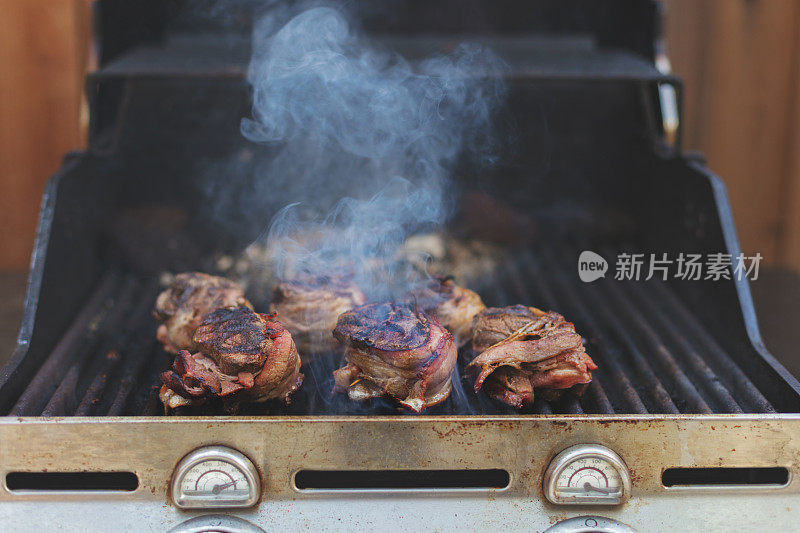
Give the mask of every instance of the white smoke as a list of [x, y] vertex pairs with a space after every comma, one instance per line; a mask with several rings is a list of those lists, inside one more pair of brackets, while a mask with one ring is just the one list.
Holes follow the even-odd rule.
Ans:
[[493, 113], [504, 96], [504, 87], [497, 74], [503, 63], [486, 48], [462, 43], [452, 53], [414, 62], [381, 48], [354, 29], [342, 11], [329, 7], [312, 7], [287, 20], [285, 9], [267, 13], [254, 26], [253, 49], [248, 75], [253, 95], [252, 118], [242, 119], [241, 130], [246, 139], [272, 147], [269, 161], [258, 169], [261, 184], [253, 193], [273, 195], [284, 206], [273, 219], [268, 234], [268, 246], [278, 250], [276, 269], [279, 276], [287, 274], [287, 263], [312, 272], [327, 272], [344, 260], [368, 295], [374, 298], [392, 296], [385, 279], [407, 281], [408, 272], [396, 270], [388, 258], [408, 234], [441, 226], [447, 219], [454, 191], [450, 174], [457, 159], [465, 151], [480, 151], [489, 144]]

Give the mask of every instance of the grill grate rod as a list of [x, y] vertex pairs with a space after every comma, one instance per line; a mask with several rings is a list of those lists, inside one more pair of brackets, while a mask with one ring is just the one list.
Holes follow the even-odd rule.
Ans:
[[626, 304], [607, 284], [600, 281], [597, 286], [589, 286], [586, 292], [593, 295], [593, 300], [597, 305], [596, 310], [602, 309], [601, 314], [612, 327], [622, 341], [627, 346], [640, 375], [645, 376], [644, 385], [648, 387], [653, 386], [652, 392], [654, 399], [663, 405], [667, 405], [667, 399], [683, 412], [711, 413], [712, 410], [673, 358], [665, 351], [659, 351], [652, 346], [648, 349], [644, 348], [643, 343], [633, 332], [641, 333], [642, 322], [628, 316], [625, 322], [620, 315]]
[[[626, 352], [618, 351], [618, 356], [613, 358], [623, 367], [627, 367], [626, 362], [633, 365], [625, 374], [629, 376], [627, 381], [639, 384], [638, 394], [646, 393], [653, 405], [647, 409], [652, 412], [677, 414], [681, 412], [647, 358], [633, 334], [636, 326], [620, 321], [617, 309], [612, 300], [600, 292], [600, 286], [595, 283], [582, 284], [582, 292], [587, 298], [587, 305], [581, 305], [576, 297], [576, 310], [580, 310], [583, 315], [587, 314], [584, 309], [592, 309], [594, 316], [598, 316], [621, 343], [627, 348]], [[555, 256], [545, 249], [542, 254], [542, 258], [554, 278], [560, 279], [563, 287], [571, 287], [564, 272], [567, 266], [558, 262]], [[699, 394], [695, 394], [694, 409], [708, 409]], [[610, 346], [615, 346], [609, 337], [604, 340]], [[621, 356], [627, 352], [628, 358]], [[687, 394], [691, 396], [691, 391], [686, 391]]]
[[156, 416], [163, 413], [164, 408], [158, 397], [158, 391], [162, 385], [160, 374], [170, 366], [174, 357], [173, 355], [165, 356], [160, 346], [156, 345], [151, 352], [150, 364], [144, 367], [144, 375], [141, 381], [143, 385], [137, 392], [132, 413], [144, 416]]
[[126, 278], [117, 297], [109, 299], [111, 307], [106, 319], [95, 328], [90, 344], [82, 350], [75, 359], [42, 413], [41, 416], [62, 416], [73, 412], [76, 407], [77, 400], [76, 395], [79, 388], [79, 377], [84, 374], [86, 369], [91, 367], [93, 362], [91, 356], [98, 352], [104, 360], [106, 354], [111, 350], [116, 334], [127, 315], [137, 287], [134, 279]]
[[[153, 337], [154, 326], [147, 331], [143, 332], [142, 337], [138, 339], [136, 345], [129, 350], [130, 356], [126, 360], [121, 373], [121, 377], [117, 391], [107, 413], [110, 416], [120, 416], [126, 414], [131, 397], [135, 394], [136, 387], [141, 381], [140, 377], [148, 362], [155, 362], [156, 358], [166, 359], [157, 345]], [[163, 364], [166, 368], [166, 360]]]
[[545, 415], [549, 415], [553, 414], [553, 410], [551, 405], [549, 401], [539, 399], [535, 399], [532, 411], [535, 414]]
[[[577, 295], [560, 268], [554, 268], [550, 279], [564, 297], [562, 301], [567, 302], [568, 316], [575, 317], [579, 325], [579, 330], [588, 333], [591, 346], [590, 357], [598, 356], [599, 375], [601, 383], [604, 376], [609, 376], [614, 385], [613, 389], [621, 398], [624, 402], [619, 411], [646, 415], [648, 411], [621, 365], [622, 352], [619, 348], [605, 333], [591, 314], [586, 311], [588, 307]], [[527, 252], [524, 257], [527, 264], [531, 265], [531, 277], [538, 280], [542, 277], [541, 268], [531, 253]], [[668, 412], [678, 412], [670, 400], [663, 403], [663, 411]]]
[[[649, 330], [649, 335], [663, 346], [666, 339], [679, 348], [675, 353], [681, 357], [686, 366], [689, 373], [714, 401], [718, 407], [717, 412], [736, 413], [743, 413], [742, 409], [711, 368], [706, 364], [686, 338], [671, 322], [667, 316], [660, 310], [660, 304], [648, 305], [647, 301], [636, 307], [640, 313], [648, 314], [654, 318], [654, 323], [658, 323], [664, 331], [663, 340], [659, 339], [653, 330]], [[634, 294], [641, 291], [632, 291], [630, 284], [622, 284], [621, 292], [638, 297]]]
[[604, 280], [588, 284], [587, 293], [593, 294], [595, 303], [606, 308], [606, 312], [601, 313], [613, 327], [629, 348], [637, 366], [648, 376], [647, 380], [658, 384], [653, 391], [656, 399], [661, 403], [666, 402], [667, 396], [671, 397], [671, 402], [684, 412], [707, 413], [714, 412], [670, 352], [660, 340], [649, 323], [643, 319], [639, 311], [625, 297], [615, 282]]
[[689, 311], [667, 287], [663, 282], [658, 281], [652, 285], [654, 292], [640, 291], [640, 295], [652, 306], [656, 300], [667, 308], [667, 316], [674, 318], [676, 325], [677, 331], [693, 336], [702, 346], [709, 362], [713, 363], [715, 370], [727, 383], [731, 384], [739, 397], [750, 412], [776, 413], [776, 410], [730, 356], [708, 332], [702, 328], [698, 322]]
[[556, 409], [557, 413], [572, 414], [585, 414], [584, 410], [576, 397], [570, 394], [566, 394], [556, 401], [551, 403]]
[[80, 375], [80, 366], [76, 364], [71, 365], [48, 402], [40, 414], [45, 417], [65, 415], [74, 405], [75, 401], [75, 393]]
[[[639, 291], [643, 290], [643, 284], [651, 285], [651, 281], [621, 283], [615, 280], [602, 280], [611, 298], [617, 302], [630, 321], [635, 322], [642, 338], [649, 347], [649, 352], [654, 355], [653, 360], [661, 366], [663, 370], [675, 379], [676, 386], [690, 399], [698, 401], [695, 392], [704, 391], [703, 403], [710, 400], [718, 407], [711, 412], [741, 413], [742, 409], [713, 372], [686, 341], [683, 335], [673, 329], [666, 316], [658, 310], [661, 306], [658, 302], [636, 303], [629, 286], [633, 284], [640, 286]], [[606, 248], [602, 251], [612, 258], [616, 255], [613, 250]], [[675, 357], [680, 357], [685, 366], [686, 373], [677, 362]], [[677, 344], [677, 350], [668, 348], [667, 341]], [[661, 331], [668, 330], [660, 335], [653, 325], [658, 325]], [[645, 314], [650, 314], [649, 320], [645, 318]]]
[[[109, 384], [109, 378], [114, 370], [119, 366], [122, 359], [128, 360], [140, 354], [134, 348], [136, 337], [152, 335], [152, 325], [149, 316], [149, 312], [153, 305], [157, 292], [157, 283], [156, 279], [150, 279], [141, 287], [139, 301], [131, 308], [130, 319], [114, 344], [106, 353], [102, 363], [74, 414], [78, 416], [88, 416], [101, 400]], [[115, 331], [110, 334], [116, 338]]]
[[111, 271], [103, 277], [77, 317], [44, 362], [10, 411], [9, 416], [31, 416], [39, 414], [56, 388], [59, 382], [57, 377], [64, 374], [71, 362], [91, 341], [91, 335], [96, 334], [98, 323], [104, 319], [109, 309], [109, 301], [120, 280], [119, 272]]
[[[615, 411], [605, 391], [603, 384], [603, 372], [593, 374], [593, 380], [585, 394], [588, 401], [586, 406], [588, 411], [603, 414], [613, 414]], [[537, 300], [533, 298], [522, 279], [523, 278], [517, 265], [510, 261], [506, 266], [508, 273], [508, 278], [519, 298], [528, 305], [537, 305]], [[526, 264], [530, 273], [530, 279], [537, 285], [542, 284], [541, 277], [531, 253], [526, 250], [520, 254], [520, 260]], [[546, 307], [556, 310], [562, 307], [556, 301], [555, 295], [549, 287], [542, 286], [538, 292], [543, 295], [542, 300]], [[638, 413], [647, 413], [640, 401], [631, 401], [631, 407]], [[624, 384], [627, 378], [621, 371], [618, 375], [619, 382]], [[629, 382], [626, 388], [638, 399]], [[594, 358], [593, 352], [589, 354]], [[640, 405], [642, 410], [637, 410]]]
[[636, 325], [640, 338], [639, 342], [647, 346], [646, 350], [654, 364], [658, 367], [662, 375], [668, 378], [677, 395], [685, 401], [689, 410], [702, 413], [712, 413], [713, 409], [709, 406], [692, 381], [683, 370], [662, 341], [647, 323], [636, 308], [632, 307], [617, 283], [602, 283], [607, 296], [615, 303], [615, 307], [621, 311], [626, 316], [627, 320]]
[[615, 411], [602, 385], [606, 381], [602, 373], [599, 373], [596, 382], [593, 376], [593, 381], [589, 386], [584, 394], [585, 404], [583, 409], [596, 414], [614, 414]]
[[660, 412], [674, 414], [681, 412], [673, 398], [667, 389], [667, 384], [663, 383], [631, 334], [629, 326], [621, 321], [616, 314], [616, 310], [604, 296], [599, 292], [597, 287], [588, 287], [585, 291], [588, 301], [593, 305], [592, 309], [600, 315], [602, 320], [609, 326], [624, 347], [627, 357], [621, 358], [621, 364], [626, 366], [631, 365], [629, 374], [639, 387], [640, 397], [648, 398], [648, 404], [653, 405], [648, 409], [652, 412]]
[[[681, 412], [633, 337], [630, 326], [620, 321], [617, 313], [610, 301], [598, 292], [598, 288], [592, 284], [582, 288], [586, 302], [582, 301], [573, 286], [575, 281], [570, 282], [569, 278], [564, 274], [565, 265], [559, 263], [546, 249], [542, 255], [542, 260], [552, 277], [559, 280], [562, 288], [570, 292], [574, 298], [574, 311], [593, 322], [592, 317], [597, 315], [606, 327], [595, 325], [596, 331], [603, 340], [596, 344], [600, 347], [609, 347], [613, 350], [607, 359], [615, 361], [612, 366], [617, 366], [625, 378], [622, 382], [625, 388], [624, 392], [626, 397], [632, 397], [631, 388], [645, 406], [645, 412], [654, 412], [675, 414]], [[618, 339], [627, 350], [620, 350], [612, 338]], [[594, 312], [590, 314], [585, 309], [590, 309]], [[644, 398], [650, 399], [645, 403]]]
[[108, 382], [108, 377], [121, 358], [121, 354], [115, 350], [110, 350], [104, 357], [103, 363], [85, 393], [80, 403], [75, 410], [73, 414], [76, 416], [88, 416], [94, 407], [95, 403], [99, 402]]

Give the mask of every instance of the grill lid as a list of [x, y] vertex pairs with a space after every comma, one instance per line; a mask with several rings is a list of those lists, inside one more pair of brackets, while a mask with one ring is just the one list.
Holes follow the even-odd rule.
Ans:
[[[564, 0], [557, 2], [545, 0], [447, 0], [433, 3], [422, 0], [399, 0], [378, 5], [371, 3], [358, 3], [358, 18], [367, 33], [379, 35], [456, 38], [466, 35], [488, 37], [536, 37], [558, 46], [577, 39], [590, 42], [600, 49], [623, 49], [652, 65], [655, 54], [654, 44], [658, 31], [658, 4], [654, 1], [631, 2], [624, 0]], [[202, 39], [223, 35], [232, 40], [249, 40], [254, 18], [270, 3], [263, 0], [205, 0], [189, 2], [185, 0], [144, 0], [137, 2], [122, 0], [100, 0], [97, 7], [98, 37], [101, 53], [101, 65], [105, 65], [123, 54], [141, 46], [164, 44], [174, 35], [190, 35]], [[354, 3], [346, 3], [342, 9], [354, 9]]]

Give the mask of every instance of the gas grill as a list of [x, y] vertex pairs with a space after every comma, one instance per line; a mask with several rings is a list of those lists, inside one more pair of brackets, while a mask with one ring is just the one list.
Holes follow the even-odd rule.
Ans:
[[[504, 261], [471, 285], [490, 307], [522, 303], [558, 311], [574, 322], [598, 368], [584, 396], [565, 395], [554, 401], [537, 398], [532, 408], [522, 413], [474, 392], [469, 380], [455, 380], [452, 396], [420, 416], [407, 416], [385, 402], [358, 404], [326, 394], [339, 359], [326, 353], [304, 362], [305, 383], [288, 406], [265, 403], [245, 407], [236, 415], [166, 416], [158, 398], [159, 376], [172, 362], [155, 338], [156, 321], [150, 313], [164, 273], [192, 269], [216, 272], [220, 254], [237, 255], [260, 234], [273, 206], [248, 196], [261, 157], [239, 134], [239, 120], [250, 113], [246, 76], [253, 2], [237, 2], [211, 17], [177, 2], [98, 2], [102, 62], [88, 80], [92, 122], [89, 150], [69, 155], [45, 190], [18, 347], [0, 375], [0, 468], [5, 481], [0, 497], [5, 527], [20, 531], [65, 524], [80, 530], [120, 530], [234, 531], [373, 528], [451, 530], [488, 528], [562, 531], [793, 530], [799, 518], [800, 384], [768, 353], [761, 340], [746, 280], [614, 280], [614, 260], [619, 254], [740, 253], [725, 188], [697, 156], [681, 151], [680, 129], [667, 136], [664, 87], [672, 90], [680, 109], [680, 80], [653, 67], [659, 6], [650, 2], [443, 2], [436, 7], [410, 0], [364, 16], [364, 28], [377, 39], [409, 58], [448, 50], [461, 40], [485, 42], [507, 62], [508, 100], [500, 118], [515, 134], [490, 171], [461, 163], [454, 174], [456, 195], [464, 207], [447, 228], [463, 239], [473, 239], [474, 220], [499, 216], [479, 206], [502, 206], [506, 213]], [[579, 471], [582, 465], [618, 479], [618, 490], [572, 499], [559, 493], [561, 476]], [[612, 264], [605, 278], [583, 283], [577, 273], [578, 256], [586, 249], [598, 253]], [[211, 501], [192, 496], [204, 475], [222, 476], [215, 487], [235, 487], [227, 499]], [[214, 195], [221, 176], [238, 203], [221, 206]], [[268, 300], [254, 300], [256, 309], [267, 309]], [[488, 197], [492, 204], [468, 201]]]

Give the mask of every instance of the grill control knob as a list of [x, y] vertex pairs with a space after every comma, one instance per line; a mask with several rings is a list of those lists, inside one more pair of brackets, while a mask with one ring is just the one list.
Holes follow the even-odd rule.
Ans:
[[264, 530], [250, 522], [234, 516], [222, 515], [205, 515], [190, 519], [176, 526], [168, 531], [168, 533], [265, 533]]
[[544, 474], [544, 495], [552, 504], [567, 505], [616, 505], [625, 501], [630, 495], [631, 483], [629, 470], [619, 455], [607, 448], [599, 445], [581, 444], [565, 449], [553, 459]]
[[599, 516], [581, 516], [562, 521], [555, 524], [546, 530], [545, 533], [637, 533], [636, 530], [626, 524], [607, 518]]
[[181, 508], [210, 509], [221, 508], [250, 507], [258, 501], [261, 490], [258, 472], [252, 462], [245, 456], [236, 450], [222, 446], [209, 446], [192, 451], [182, 459], [176, 468], [171, 485], [171, 493], [174, 504]]

